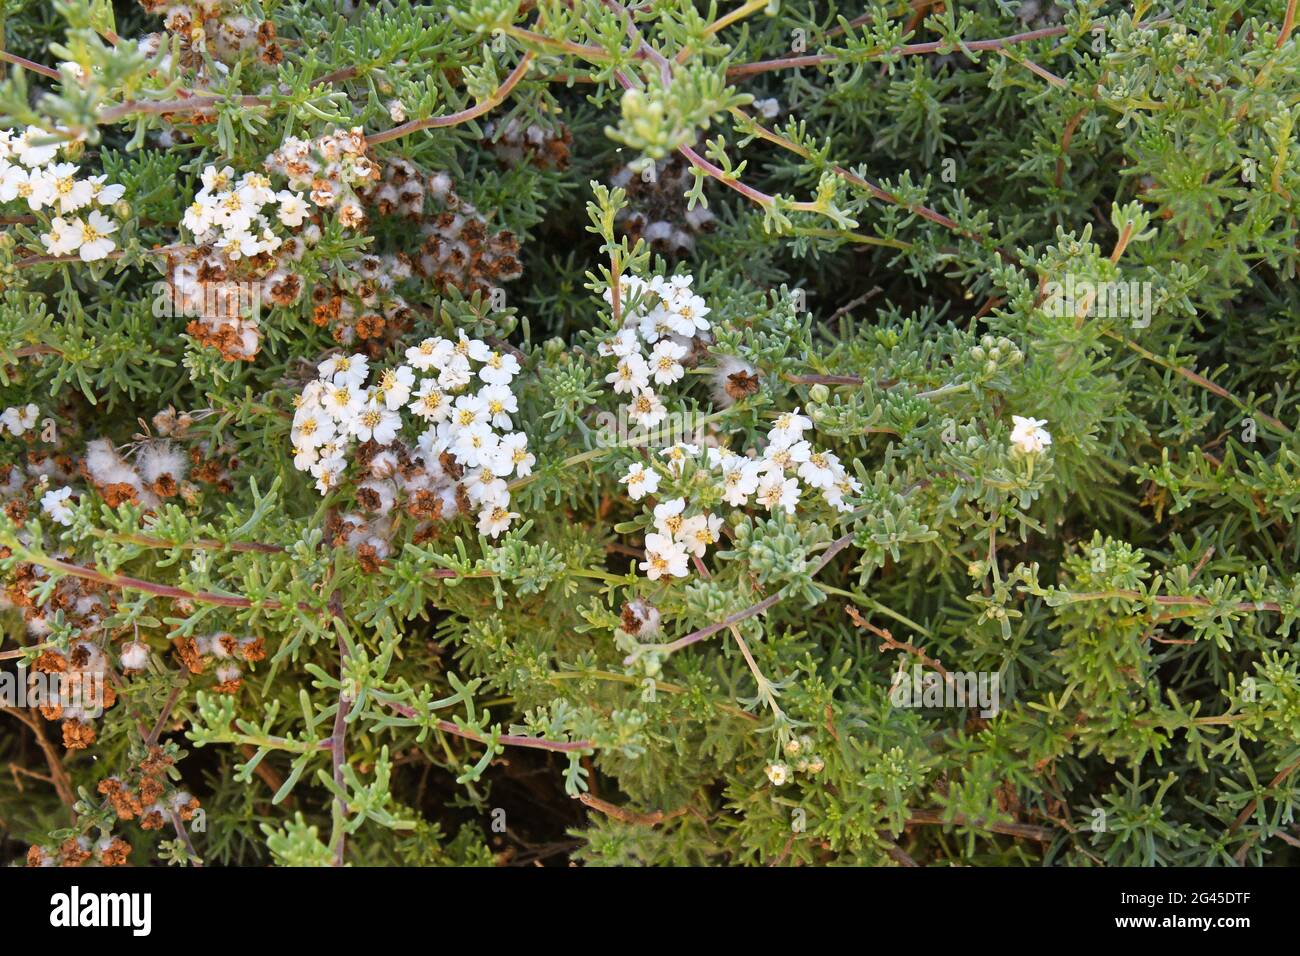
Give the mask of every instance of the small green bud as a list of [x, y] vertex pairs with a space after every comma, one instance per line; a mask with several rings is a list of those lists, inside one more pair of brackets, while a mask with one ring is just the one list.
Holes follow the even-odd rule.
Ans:
[[809, 393], [810, 401], [818, 404], [822, 404], [828, 401], [830, 396], [829, 388], [824, 383], [817, 383], [812, 386]]

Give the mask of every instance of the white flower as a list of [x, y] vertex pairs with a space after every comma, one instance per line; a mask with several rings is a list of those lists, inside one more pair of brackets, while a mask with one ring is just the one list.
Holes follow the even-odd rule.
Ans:
[[[279, 237], [275, 235], [269, 226], [265, 226], [259, 236], [259, 241], [260, 251], [265, 252], [274, 252], [283, 244], [283, 240]], [[259, 224], [266, 222], [259, 217]]]
[[316, 487], [321, 494], [325, 494], [337, 485], [347, 465], [342, 457], [321, 458], [311, 469], [311, 473], [317, 478]]
[[210, 198], [197, 198], [188, 207], [181, 220], [182, 225], [197, 237], [205, 235], [214, 226], [216, 215], [216, 201]]
[[42, 235], [41, 240], [50, 255], [60, 256], [71, 254], [77, 250], [81, 237], [81, 230], [73, 228], [71, 224], [60, 217], [54, 217], [50, 224], [51, 231]]
[[[625, 320], [632, 321], [638, 318], [628, 306], [633, 300], [643, 296], [648, 285], [645, 281], [634, 275], [626, 275], [620, 277], [618, 284], [620, 301], [623, 307]], [[613, 300], [613, 288], [607, 288], [603, 293], [603, 298], [612, 308]]]
[[297, 193], [287, 190], [282, 190], [275, 195], [278, 202], [277, 218], [283, 225], [293, 228], [300, 226], [308, 216], [310, 209], [303, 197]]
[[639, 425], [646, 428], [653, 428], [663, 421], [667, 414], [666, 407], [653, 391], [646, 389], [637, 393], [628, 407], [628, 413], [630, 418]]
[[324, 402], [324, 407], [327, 413], [338, 422], [348, 422], [355, 417], [365, 404], [366, 396], [360, 389], [345, 384], [328, 386]]
[[23, 407], [10, 407], [0, 414], [0, 424], [8, 428], [12, 435], [19, 437], [35, 426], [39, 413], [39, 408], [34, 404], [29, 404]]
[[633, 353], [621, 359], [615, 371], [610, 373], [605, 377], [605, 381], [613, 385], [613, 389], [616, 394], [625, 393], [631, 394], [644, 389], [649, 385], [650, 369], [645, 360], [640, 354]]
[[686, 347], [670, 340], [661, 339], [653, 349], [648, 363], [656, 385], [668, 385], [682, 378], [684, 373], [680, 360], [686, 356], [688, 351]]
[[120, 200], [125, 195], [125, 187], [119, 184], [106, 184], [107, 175], [89, 176], [87, 181], [91, 184], [93, 201], [102, 206], [111, 206]]
[[48, 171], [54, 190], [54, 199], [61, 214], [73, 212], [91, 203], [94, 196], [94, 186], [89, 181], [77, 180], [78, 167], [74, 164], [62, 163], [50, 167]]
[[860, 494], [862, 489], [860, 482], [841, 472], [830, 487], [823, 489], [823, 496], [827, 503], [843, 512], [849, 512], [854, 509], [844, 501], [844, 496], [850, 494]]
[[683, 514], [685, 507], [685, 500], [681, 497], [660, 503], [654, 507], [654, 522], [657, 530], [674, 538], [678, 536], [684, 522]]
[[41, 506], [44, 512], [49, 515], [52, 519], [65, 526], [72, 524], [73, 513], [68, 501], [72, 494], [72, 490], [69, 486], [60, 489], [47, 491], [41, 498]]
[[611, 355], [623, 358], [640, 350], [640, 343], [636, 331], [630, 328], [622, 328], [610, 341], [602, 342], [597, 346], [598, 353], [603, 356]]
[[783, 786], [790, 780], [790, 771], [788, 765], [782, 762], [775, 762], [766, 767], [765, 772], [770, 782], [775, 786]]
[[[13, 154], [25, 165], [32, 168], [43, 167], [52, 160], [64, 143], [57, 138], [52, 141], [49, 133], [34, 127], [28, 127], [12, 145]], [[34, 139], [40, 145], [33, 145]]]
[[639, 500], [646, 495], [655, 493], [659, 485], [660, 477], [658, 473], [653, 470], [647, 470], [644, 465], [637, 463], [632, 465], [627, 474], [619, 479], [620, 483], [625, 483], [628, 487], [628, 493], [632, 500]]
[[799, 414], [799, 409], [795, 408], [792, 412], [782, 413], [768, 433], [768, 439], [771, 446], [786, 447], [799, 441], [802, 437], [804, 430], [812, 428], [812, 422], [810, 418]]
[[358, 353], [351, 356], [340, 355], [334, 356], [321, 363], [318, 368], [321, 379], [330, 382], [336, 386], [348, 386], [357, 390], [364, 384], [369, 374], [368, 365], [369, 360], [367, 356]]
[[673, 475], [680, 476], [684, 466], [684, 462], [689, 458], [696, 458], [700, 452], [698, 446], [691, 444], [679, 442], [662, 451], [661, 454], [669, 463]]
[[456, 430], [452, 450], [458, 461], [467, 467], [474, 468], [482, 466], [493, 459], [497, 452], [499, 439], [484, 422], [466, 427], [461, 427]]
[[793, 514], [799, 497], [799, 482], [793, 478], [785, 479], [778, 473], [769, 473], [760, 482], [757, 489], [757, 501], [773, 513], [778, 508], [782, 508], [789, 514]]
[[710, 323], [703, 317], [711, 311], [702, 298], [686, 292], [669, 305], [670, 315], [669, 324], [673, 331], [688, 338], [710, 328]]
[[115, 243], [109, 236], [118, 229], [117, 225], [97, 210], [93, 210], [84, 222], [79, 219], [73, 219], [69, 228], [79, 230], [78, 240], [80, 258], [84, 261], [89, 262], [105, 259], [115, 248]]
[[799, 441], [788, 446], [783, 444], [769, 445], [763, 455], [762, 463], [765, 469], [769, 471], [782, 473], [795, 467], [800, 463], [805, 461], [811, 456], [811, 445], [805, 441]]
[[312, 380], [305, 385], [301, 394], [294, 404], [298, 408], [314, 406], [318, 408], [323, 407], [328, 387], [328, 383], [318, 380]]
[[656, 580], [665, 574], [677, 577], [685, 577], [688, 573], [687, 554], [680, 544], [673, 541], [671, 537], [661, 534], [648, 534], [645, 539], [645, 548], [646, 560], [639, 563], [639, 569], [646, 571], [649, 580]]
[[508, 455], [509, 468], [499, 469], [502, 475], [507, 475], [513, 470], [520, 478], [531, 474], [533, 466], [536, 462], [536, 457], [527, 451], [527, 435], [521, 432], [507, 434], [501, 439], [498, 449], [498, 461], [504, 464]]
[[261, 247], [258, 238], [251, 233], [243, 230], [226, 231], [220, 247], [222, 252], [230, 259], [237, 260], [243, 257], [257, 255]]
[[517, 398], [507, 385], [492, 385], [480, 390], [477, 396], [484, 401], [492, 426], [506, 431], [512, 427], [510, 414], [518, 411]]
[[406, 358], [409, 364], [421, 371], [428, 371], [434, 368], [442, 368], [455, 349], [453, 344], [440, 337], [431, 337], [424, 340], [417, 346], [406, 348]]
[[452, 402], [439, 387], [435, 379], [429, 378], [422, 381], [419, 388], [415, 393], [414, 400], [407, 406], [411, 411], [422, 418], [435, 423], [446, 421], [452, 413]]
[[277, 195], [271, 186], [271, 182], [265, 175], [254, 172], [248, 172], [242, 177], [236, 190], [242, 200], [249, 205], [259, 207], [276, 201]]
[[469, 338], [462, 332], [454, 346], [456, 353], [480, 363], [488, 361], [492, 351], [482, 340]]
[[41, 210], [44, 206], [54, 204], [57, 197], [55, 186], [55, 180], [48, 170], [32, 170], [28, 175], [26, 187], [19, 185], [19, 195], [26, 199], [31, 210]]
[[673, 315], [664, 307], [660, 305], [643, 315], [639, 321], [638, 330], [642, 338], [648, 343], [654, 343], [673, 332]]
[[319, 453], [316, 448], [306, 445], [294, 445], [292, 450], [294, 455], [294, 467], [301, 471], [309, 471], [319, 460]]
[[304, 406], [295, 411], [294, 422], [290, 432], [290, 440], [297, 449], [315, 449], [335, 439], [337, 432], [335, 423], [324, 410], [309, 406]]
[[445, 437], [439, 432], [439, 428], [430, 428], [420, 434], [417, 440], [417, 447], [426, 464], [431, 467], [437, 464], [442, 453], [446, 451], [448, 443]]
[[1040, 453], [1053, 442], [1051, 436], [1042, 426], [1046, 425], [1048, 421], [1012, 415], [1014, 426], [1010, 440], [1019, 451], [1025, 454], [1035, 454]]
[[736, 455], [722, 463], [722, 471], [724, 499], [732, 507], [740, 507], [746, 505], [749, 498], [758, 488], [762, 467], [760, 463], [743, 456]]
[[238, 192], [230, 191], [220, 196], [213, 215], [214, 222], [224, 228], [228, 234], [245, 232], [249, 230], [260, 207], [249, 202]]
[[403, 365], [384, 370], [380, 376], [377, 389], [389, 411], [395, 411], [405, 404], [410, 396], [414, 379], [414, 374], [411, 368]]
[[728, 448], [724, 446], [709, 445], [704, 449], [707, 463], [712, 468], [720, 468], [725, 466], [729, 462], [738, 457], [735, 453]]
[[456, 398], [451, 418], [452, 424], [459, 429], [466, 429], [479, 425], [487, 428], [488, 416], [488, 406], [486, 401], [478, 395], [463, 395]]
[[363, 442], [373, 440], [381, 445], [387, 445], [394, 441], [401, 426], [401, 419], [399, 414], [386, 408], [372, 399], [351, 420], [349, 424], [351, 433]]
[[825, 489], [833, 486], [836, 477], [841, 471], [838, 459], [832, 452], [812, 451], [798, 466], [798, 477], [812, 488]]
[[521, 368], [515, 356], [508, 353], [504, 354], [492, 351], [482, 360], [484, 364], [478, 373], [480, 378], [489, 385], [508, 385]]
[[444, 389], [450, 391], [456, 391], [468, 384], [471, 380], [472, 376], [469, 360], [467, 356], [458, 352], [454, 352], [447, 359], [439, 372], [438, 383]]
[[234, 181], [235, 171], [229, 165], [218, 171], [214, 166], [208, 165], [200, 176], [203, 184], [203, 193], [220, 193], [230, 189]]
[[30, 190], [30, 177], [28, 171], [19, 166], [6, 163], [0, 163], [0, 201], [8, 202], [20, 197], [26, 198]]
[[511, 521], [520, 516], [503, 506], [497, 505], [479, 512], [477, 527], [480, 533], [495, 538], [508, 529]]
[[710, 514], [701, 514], [692, 516], [684, 521], [676, 537], [688, 551], [700, 558], [705, 554], [707, 546], [716, 544], [719, 539], [719, 533], [723, 522], [720, 517]]
[[508, 505], [509, 501], [508, 485], [490, 466], [468, 472], [464, 477], [463, 483], [471, 503], [480, 506]]

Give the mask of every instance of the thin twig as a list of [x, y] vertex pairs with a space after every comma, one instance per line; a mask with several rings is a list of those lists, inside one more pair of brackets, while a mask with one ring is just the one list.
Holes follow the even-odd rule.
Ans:
[[615, 805], [584, 792], [578, 795], [577, 799], [583, 804], [621, 822], [652, 827], [684, 815], [688, 812], [689, 807], [684, 805], [673, 811], [658, 810], [648, 814], [631, 811]]
[[0, 710], [13, 716], [29, 727], [42, 751], [50, 771], [51, 781], [61, 801], [70, 808], [75, 807], [76, 799], [69, 775], [63, 765], [61, 757], [45, 736], [38, 719], [15, 707], [2, 706]]
[[369, 135], [366, 140], [370, 147], [399, 138], [424, 129], [449, 127], [473, 120], [493, 110], [503, 101], [526, 74], [536, 54], [529, 50], [502, 84], [479, 104], [452, 114], [411, 121], [383, 132]]

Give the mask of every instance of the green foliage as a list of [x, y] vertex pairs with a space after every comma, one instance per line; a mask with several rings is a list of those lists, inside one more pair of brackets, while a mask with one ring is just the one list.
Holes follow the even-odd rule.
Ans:
[[[22, 708], [1, 715], [0, 841], [5, 854], [163, 865], [486, 865], [568, 857], [587, 864], [1293, 865], [1300, 789], [1300, 536], [1298, 217], [1300, 213], [1300, 47], [1286, 0], [1192, 0], [1170, 13], [1143, 2], [908, 4], [617, 2], [226, 0], [219, 16], [271, 26], [243, 46], [220, 41], [217, 18], [203, 47], [133, 3], [4, 1], [0, 126], [38, 129], [64, 142], [64, 159], [125, 188], [109, 258], [46, 255], [52, 212], [4, 202], [0, 268], [0, 411], [37, 406], [37, 425], [0, 432], [0, 660], [8, 670], [92, 645], [105, 654], [117, 702], [93, 720], [94, 742], [65, 750], [58, 725]], [[369, 211], [360, 230], [317, 210], [321, 236], [293, 265], [306, 291], [291, 304], [263, 302], [257, 354], [235, 359], [159, 303], [160, 283], [195, 236], [180, 225], [209, 165], [255, 172], [285, 140], [360, 128], [375, 164], [450, 176], [461, 215], [518, 238], [522, 278], [472, 289], [402, 277], [384, 334], [358, 341], [320, 317], [319, 303], [370, 278], [366, 257], [409, 253], [438, 225]], [[386, 552], [372, 560], [338, 525], [361, 509], [356, 482], [320, 492], [294, 464], [293, 409], [317, 365], [343, 344], [388, 368], [425, 337], [466, 334], [519, 359], [514, 419], [537, 463], [509, 483], [513, 526], [492, 537], [468, 517], [387, 525]], [[605, 345], [654, 296], [635, 283], [684, 275], [711, 310], [655, 427], [627, 430]], [[853, 485], [841, 508], [806, 486], [796, 509], [730, 504], [703, 454], [670, 467], [662, 452], [679, 440], [762, 454], [780, 417], [799, 409], [812, 423], [803, 438], [838, 457]], [[162, 437], [184, 455], [189, 475], [173, 493], [122, 500], [89, 474], [88, 445], [105, 438], [137, 462]], [[649, 577], [643, 566], [658, 504], [679, 498], [721, 519], [717, 540], [680, 576]], [[914, 667], [953, 683], [994, 680], [999, 700], [899, 704]], [[627, 473], [637, 464], [662, 472], [656, 492], [633, 496]], [[158, 791], [124, 816], [111, 785]], [[75, 487], [66, 522], [41, 501], [62, 486]], [[1017, 418], [1039, 421], [1051, 440], [1041, 448]]]

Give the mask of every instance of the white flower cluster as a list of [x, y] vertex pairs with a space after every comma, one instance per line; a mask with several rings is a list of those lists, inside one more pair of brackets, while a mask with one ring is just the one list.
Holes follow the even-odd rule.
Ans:
[[[14, 437], [21, 437], [36, 426], [39, 415], [39, 407], [30, 403], [25, 406], [9, 407], [0, 412], [0, 436], [7, 432]], [[70, 525], [72, 521], [72, 511], [70, 499], [73, 493], [71, 486], [45, 491], [40, 500], [42, 510], [55, 521], [64, 525]], [[11, 470], [8, 478], [22, 480], [16, 468]], [[0, 484], [0, 493], [7, 489]], [[49, 475], [45, 475], [45, 483], [48, 483]]]
[[123, 197], [125, 187], [107, 184], [105, 175], [81, 178], [75, 163], [54, 161], [65, 143], [41, 130], [30, 127], [18, 136], [11, 130], [0, 130], [0, 202], [24, 200], [32, 211], [38, 212], [48, 208], [53, 212], [48, 231], [42, 234], [41, 239], [49, 254], [58, 256], [76, 254], [85, 262], [104, 260], [117, 247], [111, 235], [119, 229], [118, 224], [94, 206], [110, 207]]
[[273, 24], [244, 15], [239, 9], [243, 4], [222, 0], [140, 0], [144, 10], [161, 15], [166, 33], [151, 33], [138, 41], [143, 54], [152, 57], [161, 52], [165, 55], [159, 71], [168, 76], [177, 71], [170, 52], [174, 49], [180, 53], [180, 67], [196, 70], [200, 76], [206, 76], [210, 67], [217, 76], [229, 75], [231, 65], [242, 55], [258, 49], [261, 61], [274, 67], [282, 56]]
[[[813, 422], [797, 410], [780, 415], [768, 432], [763, 453], [738, 454], [722, 447], [701, 447], [681, 442], [663, 451], [664, 463], [635, 463], [621, 479], [633, 501], [656, 493], [663, 477], [680, 477], [690, 460], [693, 468], [707, 468], [724, 501], [735, 509], [749, 505], [752, 498], [770, 512], [780, 509], [793, 514], [804, 486], [820, 492], [827, 503], [840, 511], [852, 511], [844, 497], [862, 491], [834, 453], [817, 449], [803, 436]], [[684, 377], [696, 337], [710, 330], [709, 309], [703, 298], [691, 291], [690, 275], [644, 280], [626, 276], [619, 287], [624, 307], [622, 328], [609, 340], [598, 345], [599, 354], [616, 357], [618, 367], [605, 378], [616, 394], [628, 394], [631, 404], [625, 408], [630, 419], [643, 428], [654, 428], [667, 418], [668, 410], [652, 386], [670, 386]], [[645, 537], [646, 559], [638, 565], [652, 581], [664, 576], [683, 577], [689, 573], [689, 557], [702, 558], [708, 545], [715, 543], [723, 519], [711, 513], [687, 515], [685, 499], [679, 498], [655, 506], [655, 531]], [[743, 362], [723, 356], [716, 372], [743, 394], [757, 381], [753, 369]], [[737, 398], [727, 389], [726, 401]], [[606, 291], [606, 301], [612, 303], [612, 293]]]
[[358, 229], [365, 224], [364, 207], [356, 192], [381, 178], [379, 166], [366, 156], [367, 144], [362, 128], [356, 127], [349, 130], [336, 130], [313, 141], [292, 137], [287, 138], [279, 149], [266, 158], [265, 166], [269, 171], [283, 175], [292, 189], [306, 191], [312, 204], [323, 209], [337, 208], [339, 221], [345, 228]]
[[[707, 447], [701, 463], [717, 475], [715, 480], [725, 502], [735, 508], [749, 505], [751, 497], [770, 512], [780, 509], [792, 515], [801, 496], [801, 484], [818, 491], [829, 505], [843, 511], [852, 511], [844, 496], [861, 492], [861, 484], [848, 474], [834, 452], [818, 450], [802, 435], [813, 423], [797, 410], [780, 415], [767, 435], [767, 444], [761, 456], [740, 455], [722, 447]], [[685, 515], [685, 500], [678, 498], [654, 506], [655, 532], [645, 537], [646, 560], [639, 565], [652, 581], [666, 575], [681, 577], [688, 575], [688, 557], [703, 557], [707, 546], [716, 542], [723, 520], [713, 514]], [[663, 477], [681, 475], [687, 461], [701, 459], [701, 448], [690, 444], [678, 444], [664, 450], [665, 465], [635, 463], [619, 481], [627, 485], [629, 495], [634, 501], [656, 492]]]
[[794, 771], [814, 775], [821, 772], [825, 767], [825, 762], [821, 757], [811, 752], [814, 742], [810, 736], [802, 735], [787, 741], [784, 747], [785, 754], [792, 762], [778, 760], [766, 766], [765, 773], [772, 785], [780, 787], [792, 781]]
[[[599, 354], [617, 357], [617, 368], [605, 378], [616, 394], [628, 395], [627, 413], [630, 419], [644, 428], [654, 428], [667, 416], [667, 409], [651, 385], [667, 386], [681, 379], [685, 373], [683, 362], [689, 355], [693, 338], [711, 327], [705, 316], [711, 311], [704, 299], [691, 291], [692, 276], [683, 275], [669, 278], [653, 277], [648, 283], [634, 276], [624, 276], [620, 283], [620, 298], [623, 305], [623, 328], [609, 341], [599, 344]], [[606, 290], [605, 299], [612, 304], [612, 291]]]
[[415, 474], [403, 474], [398, 465], [379, 458], [370, 462], [371, 475], [383, 480], [362, 485], [390, 510], [397, 493], [429, 492], [443, 499], [442, 518], [459, 511], [459, 493], [478, 512], [478, 531], [495, 538], [519, 515], [509, 510], [510, 496], [506, 478], [530, 475], [536, 458], [527, 450], [527, 435], [513, 430], [512, 416], [519, 408], [510, 384], [521, 369], [516, 357], [462, 335], [455, 341], [433, 336], [406, 351], [407, 363], [383, 370], [369, 387], [369, 360], [362, 354], [332, 357], [319, 365], [319, 378], [306, 386], [299, 399], [291, 432], [295, 466], [316, 476], [316, 487], [323, 495], [339, 484], [347, 468], [346, 454], [354, 440], [388, 446], [395, 442], [402, 424], [403, 407], [428, 426], [418, 439], [417, 454], [424, 464]]
[[14, 437], [20, 437], [35, 427], [39, 414], [39, 408], [34, 403], [21, 407], [9, 407], [0, 412], [0, 435], [6, 431]]
[[201, 174], [202, 186], [182, 217], [182, 225], [194, 235], [198, 249], [191, 255], [170, 261], [169, 287], [175, 309], [196, 319], [186, 331], [232, 360], [251, 360], [260, 349], [261, 333], [257, 314], [262, 298], [286, 307], [297, 301], [303, 284], [293, 267], [308, 246], [319, 239], [320, 228], [307, 220], [311, 210], [303, 195], [288, 189], [275, 190], [268, 175], [249, 171], [238, 177], [233, 167], [218, 168], [208, 165]]
[[201, 173], [202, 187], [182, 217], [182, 224], [192, 233], [199, 244], [212, 244], [230, 260], [276, 252], [284, 240], [274, 232], [269, 216], [273, 207], [275, 216], [281, 224], [290, 227], [300, 226], [310, 210], [301, 195], [290, 190], [276, 191], [267, 175], [250, 172], [236, 180], [234, 168], [227, 166], [220, 170], [210, 165]]

